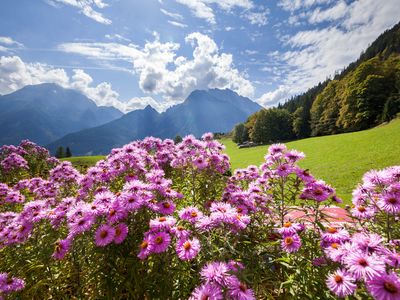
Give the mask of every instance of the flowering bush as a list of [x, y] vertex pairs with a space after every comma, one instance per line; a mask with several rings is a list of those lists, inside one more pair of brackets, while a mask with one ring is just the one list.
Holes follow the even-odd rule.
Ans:
[[336, 196], [334, 189], [296, 164], [305, 155], [279, 144], [270, 147], [262, 165], [234, 171], [233, 176], [229, 175], [229, 159], [223, 152], [223, 146], [206, 133], [200, 141], [188, 135], [179, 145], [170, 140], [147, 138], [113, 150], [105, 159], [81, 174], [68, 162], [60, 162], [49, 157], [48, 152], [25, 140], [19, 147], [3, 146], [0, 157], [0, 173], [3, 182], [0, 186], [0, 250], [1, 262], [0, 273], [0, 295], [5, 297], [11, 293], [20, 298], [150, 299], [256, 299], [333, 299], [350, 295], [380, 299], [400, 299], [400, 282], [398, 271], [400, 256], [398, 252], [400, 229], [397, 220], [400, 209], [400, 166], [367, 173], [354, 193], [353, 219], [335, 220], [329, 213], [329, 207], [342, 201]]

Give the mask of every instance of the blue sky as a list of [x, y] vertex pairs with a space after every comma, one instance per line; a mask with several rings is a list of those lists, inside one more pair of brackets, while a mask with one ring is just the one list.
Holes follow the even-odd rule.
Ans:
[[268, 107], [306, 90], [349, 64], [381, 33], [400, 21], [400, 14], [397, 0], [378, 1], [374, 0], [344, 1], [322, 0], [282, 0], [276, 1], [232, 0], [2, 0], [0, 12], [0, 94], [10, 93], [26, 85], [47, 82], [55, 82], [65, 87], [77, 89], [92, 99], [99, 105], [112, 105], [125, 112], [151, 105], [160, 111], [184, 100], [194, 89], [219, 88], [229, 88]]

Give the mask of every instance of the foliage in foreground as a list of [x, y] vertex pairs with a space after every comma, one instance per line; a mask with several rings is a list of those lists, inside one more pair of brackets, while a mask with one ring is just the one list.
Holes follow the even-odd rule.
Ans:
[[291, 150], [280, 144], [271, 146], [262, 165], [234, 171], [234, 176], [227, 176], [229, 158], [222, 153], [223, 147], [207, 133], [200, 142], [190, 135], [177, 144], [172, 141], [149, 138], [117, 149], [82, 175], [68, 162], [60, 162], [50, 157], [44, 149], [26, 141], [17, 147], [9, 146], [1, 148], [0, 221], [0, 297], [18, 297], [26, 299], [65, 298], [110, 299], [225, 299], [334, 299], [347, 296], [357, 298], [400, 299], [399, 259], [400, 229], [397, 220], [400, 210], [400, 166], [366, 173], [363, 182], [354, 192], [353, 220], [344, 223], [334, 222], [327, 214], [325, 208], [340, 201], [331, 187], [297, 166], [297, 161], [305, 157], [303, 153]]

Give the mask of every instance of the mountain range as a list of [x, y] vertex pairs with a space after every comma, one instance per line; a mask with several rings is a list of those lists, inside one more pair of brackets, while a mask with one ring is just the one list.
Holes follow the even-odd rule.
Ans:
[[122, 112], [113, 107], [99, 107], [91, 100], [77, 91], [70, 89], [65, 89], [55, 84], [46, 83], [37, 85], [30, 85], [7, 95], [0, 96], [0, 145], [9, 144], [17, 144], [23, 139], [28, 139], [42, 145], [45, 145], [69, 133], [96, 126], [109, 122], [122, 116]]
[[121, 146], [133, 140], [141, 139], [147, 136], [153, 136], [163, 138], [173, 138], [178, 135], [182, 136], [192, 134], [198, 137], [207, 132], [229, 132], [236, 123], [243, 122], [251, 114], [261, 109], [260, 105], [245, 97], [240, 96], [236, 93], [228, 89], [212, 89], [208, 90], [194, 90], [183, 103], [173, 106], [161, 114], [149, 106], [143, 109], [130, 112], [111, 122], [91, 128], [68, 134], [61, 138], [51, 143], [47, 146], [53, 153], [59, 146], [70, 147], [74, 155], [91, 155], [108, 153], [112, 148]]
[[47, 147], [54, 153], [59, 146], [69, 147], [75, 155], [107, 154], [112, 148], [121, 146], [133, 140], [142, 139], [147, 136], [153, 136], [163, 138], [173, 138], [178, 135], [183, 136], [192, 134], [198, 137], [207, 132], [228, 132], [236, 124], [244, 121], [251, 114], [261, 109], [260, 105], [228, 89], [194, 90], [183, 103], [173, 106], [161, 114], [150, 106], [124, 114], [115, 108], [98, 106], [91, 100], [76, 90], [66, 89], [58, 85], [50, 83], [36, 85], [30, 85], [7, 95], [0, 96], [0, 146], [6, 144], [18, 144], [21, 140], [26, 139]]

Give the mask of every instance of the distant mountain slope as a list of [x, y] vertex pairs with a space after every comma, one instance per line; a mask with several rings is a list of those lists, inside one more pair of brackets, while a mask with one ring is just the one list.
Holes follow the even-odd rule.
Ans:
[[67, 146], [71, 148], [74, 155], [84, 155], [104, 154], [109, 153], [112, 148], [123, 145], [137, 139], [142, 139], [147, 136], [152, 135], [159, 121], [160, 114], [148, 105], [145, 109], [133, 111], [124, 115], [120, 118], [100, 126], [79, 131], [79, 132], [68, 134], [62, 138], [48, 145], [47, 148], [54, 152], [58, 146]]
[[112, 107], [99, 107], [91, 100], [85, 96], [74, 90], [69, 89], [65, 89], [55, 84], [49, 84], [44, 84], [27, 86], [11, 94], [0, 96], [0, 145], [7, 144], [17, 144], [23, 139], [29, 139], [42, 145], [45, 145], [69, 133], [106, 123], [122, 116], [122, 112]]
[[236, 93], [230, 90], [211, 89], [206, 91], [197, 90], [191, 93], [186, 100], [182, 103], [170, 108], [165, 112], [161, 114], [157, 113], [154, 109], [149, 106], [142, 110], [137, 110], [127, 114], [120, 118], [101, 126], [69, 134], [47, 146], [53, 153], [58, 146], [70, 147], [74, 155], [103, 154], [107, 153], [114, 147], [121, 146], [133, 140], [140, 139], [150, 135], [162, 138], [173, 138], [177, 135], [183, 136], [189, 134], [193, 134], [199, 136], [208, 131], [215, 132], [228, 132], [236, 123], [244, 121], [248, 116], [261, 108], [261, 106], [247, 98], [240, 96]]

